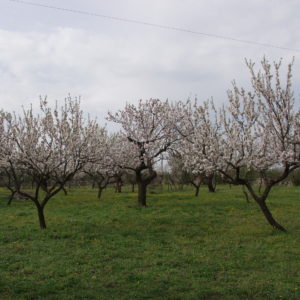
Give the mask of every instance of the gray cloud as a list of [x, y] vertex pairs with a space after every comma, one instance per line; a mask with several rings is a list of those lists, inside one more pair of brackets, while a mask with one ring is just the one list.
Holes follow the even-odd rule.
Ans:
[[[219, 104], [226, 100], [226, 91], [230, 86], [231, 80], [235, 78], [239, 84], [247, 86], [249, 75], [244, 63], [245, 57], [258, 61], [265, 55], [272, 60], [283, 57], [285, 63], [289, 62], [293, 55], [297, 54], [294, 70], [295, 78], [299, 78], [299, 67], [298, 54], [286, 51], [243, 44], [182, 33], [111, 21], [20, 5], [7, 1], [3, 6], [0, 27], [0, 77], [1, 81], [0, 96], [1, 108], [17, 111], [21, 104], [37, 106], [38, 96], [48, 94], [50, 100], [63, 99], [69, 92], [73, 95], [82, 95], [83, 109], [103, 119], [108, 109], [113, 110], [121, 108], [125, 102], [135, 102], [141, 98], [155, 97], [174, 100], [197, 96], [201, 100], [213, 96]], [[39, 2], [55, 5], [96, 12], [186, 28], [260, 42], [276, 44], [292, 48], [300, 48], [299, 20], [297, 16], [300, 6], [296, 1], [253, 1], [243, 3], [239, 1], [181, 1], [177, 0], [153, 1], [122, 1], [118, 0], [106, 1], [54, 1]], [[300, 94], [297, 86], [296, 93]]]

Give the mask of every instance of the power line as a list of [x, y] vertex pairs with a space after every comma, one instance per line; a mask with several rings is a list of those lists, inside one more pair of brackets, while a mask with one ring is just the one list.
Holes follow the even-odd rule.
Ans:
[[208, 37], [232, 41], [246, 44], [250, 44], [264, 47], [273, 48], [290, 51], [296, 52], [300, 52], [300, 49], [296, 49], [275, 45], [267, 43], [262, 43], [254, 41], [239, 39], [226, 36], [196, 31], [184, 28], [165, 25], [147, 22], [131, 19], [100, 14], [91, 12], [54, 6], [27, 1], [19, 0], [9, 0], [9, 1], [22, 4], [50, 9], [72, 13], [80, 14], [88, 16], [102, 18], [117, 21], [136, 24], [141, 25], [163, 29], [187, 33], [204, 36]]

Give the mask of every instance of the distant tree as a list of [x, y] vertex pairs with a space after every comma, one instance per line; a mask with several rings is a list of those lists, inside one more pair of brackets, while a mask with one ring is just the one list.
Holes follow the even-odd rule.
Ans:
[[125, 183], [126, 185], [126, 183], [131, 185], [131, 192], [134, 193], [135, 191], [136, 179], [135, 174], [131, 171], [126, 170], [124, 173]]
[[114, 163], [112, 151], [113, 147], [113, 138], [108, 135], [107, 131], [103, 128], [99, 128], [97, 133], [97, 137], [101, 142], [99, 146], [96, 151], [97, 160], [88, 163], [84, 166], [83, 171], [86, 174], [93, 180], [93, 184], [97, 186], [98, 190], [97, 196], [100, 200], [102, 193], [114, 176], [117, 171], [118, 167]]
[[170, 169], [170, 174], [171, 182], [174, 183], [180, 184], [182, 186], [185, 184], [191, 184], [195, 189], [195, 196], [198, 196], [199, 194], [201, 184], [203, 184], [203, 174], [195, 172], [194, 173], [194, 169], [186, 168], [185, 163], [184, 165], [183, 157], [179, 154], [178, 150], [176, 153], [174, 152], [169, 155], [168, 162]]
[[[9, 190], [10, 194], [8, 198], [7, 205], [11, 205], [12, 200], [17, 196], [17, 190], [16, 185], [14, 181], [14, 177], [9, 167], [2, 165], [2, 167], [0, 169], [0, 176], [1, 184]], [[20, 184], [22, 184], [24, 180], [24, 175], [21, 173], [19, 172], [22, 170], [17, 170], [15, 171], [19, 173], [17, 176], [19, 179]]]
[[120, 193], [122, 192], [123, 180], [124, 171], [120, 168], [117, 168], [114, 173], [112, 178], [113, 178], [112, 184], [113, 182], [115, 185], [115, 191], [116, 193]]
[[[213, 141], [219, 133], [219, 125], [216, 120], [210, 119], [207, 114], [209, 107], [212, 111], [216, 112], [213, 102], [206, 101], [202, 106], [198, 105], [198, 101], [193, 102], [189, 101], [183, 106], [185, 118], [184, 119], [177, 128], [178, 132], [183, 136], [183, 140], [177, 144], [175, 155], [180, 162], [182, 166], [181, 168], [189, 175], [189, 181], [195, 188], [195, 196], [198, 196], [201, 183], [202, 184], [207, 184], [209, 192], [215, 192], [215, 187], [216, 183], [214, 181], [216, 171], [215, 166], [215, 162], [219, 159], [219, 155], [211, 148], [208, 147], [207, 142], [209, 139]], [[211, 162], [203, 157], [206, 155], [210, 155]], [[201, 135], [201, 139], [199, 139], [199, 132]], [[202, 153], [198, 154], [200, 150]]]
[[291, 183], [295, 186], [300, 186], [300, 169], [297, 169], [296, 171], [292, 173], [290, 177]]

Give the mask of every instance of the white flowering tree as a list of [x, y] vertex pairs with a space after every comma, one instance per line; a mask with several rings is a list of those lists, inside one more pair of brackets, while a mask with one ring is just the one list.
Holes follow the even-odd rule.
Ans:
[[112, 182], [115, 177], [120, 175], [120, 167], [118, 166], [115, 152], [118, 147], [116, 144], [118, 140], [115, 135], [109, 135], [106, 130], [101, 127], [97, 135], [97, 138], [100, 139], [100, 145], [97, 149], [97, 161], [88, 163], [83, 169], [84, 173], [88, 174], [93, 181], [96, 185], [98, 189], [98, 199], [101, 199], [102, 192], [106, 188], [108, 184]]
[[[2, 166], [0, 169], [0, 179], [1, 185], [2, 185], [7, 189], [9, 190], [10, 194], [8, 198], [7, 205], [10, 205], [12, 201], [15, 197], [17, 194], [17, 190], [16, 185], [14, 181], [14, 177], [11, 172], [9, 167], [7, 166]], [[23, 182], [24, 175], [21, 173], [19, 175], [18, 173], [19, 182]]]
[[[284, 231], [286, 230], [275, 220], [266, 204], [266, 200], [272, 187], [288, 177], [291, 172], [300, 166], [300, 147], [296, 144], [299, 137], [299, 129], [297, 129], [297, 124], [300, 116], [294, 104], [294, 97], [292, 87], [292, 63], [289, 64], [285, 84], [281, 83], [280, 73], [281, 61], [273, 65], [274, 70], [272, 73], [272, 65], [264, 58], [262, 62], [262, 70], [256, 73], [254, 67], [254, 63], [248, 60], [247, 65], [251, 73], [251, 80], [253, 91], [248, 93], [243, 89], [237, 87], [234, 83], [233, 90], [228, 93], [230, 104], [227, 110], [223, 112], [223, 118], [224, 130], [227, 140], [231, 143], [224, 144], [224, 156], [228, 162], [234, 166], [235, 173], [234, 177], [228, 176], [228, 172], [221, 173], [231, 181], [245, 185], [253, 198], [257, 202], [269, 223], [275, 228]], [[265, 184], [261, 192], [257, 192], [251, 183], [247, 178], [241, 178], [241, 167], [258, 172], [263, 179]], [[275, 178], [271, 177], [268, 172], [275, 168], [281, 170]]]
[[[178, 150], [176, 152], [174, 151], [168, 155], [168, 164], [170, 169], [169, 176], [169, 180], [170, 182], [180, 184], [182, 188], [184, 183], [185, 184], [191, 184], [195, 189], [195, 197], [199, 196], [200, 188], [204, 181], [204, 177], [202, 173], [197, 173], [194, 167], [194, 166], [189, 165], [189, 167], [187, 167], [187, 162], [183, 162], [188, 160], [188, 156], [182, 156]], [[177, 147], [177, 149], [181, 149], [179, 148]]]
[[[285, 84], [281, 84], [280, 72], [281, 62], [274, 63], [273, 70], [271, 64], [264, 58], [261, 63], [263, 69], [256, 73], [252, 61], [246, 61], [251, 74], [252, 91], [247, 92], [242, 88], [238, 88], [234, 81], [232, 90], [228, 91], [229, 105], [222, 108], [219, 115], [206, 105], [199, 107], [201, 126], [198, 126], [191, 143], [192, 153], [191, 157], [205, 170], [218, 171], [229, 183], [245, 186], [260, 208], [270, 225], [279, 230], [285, 231], [284, 227], [275, 220], [266, 203], [269, 194], [273, 186], [285, 179], [294, 170], [300, 166], [299, 123], [300, 112], [294, 107], [294, 97], [292, 89], [292, 62], [288, 66], [287, 76]], [[258, 172], [263, 179], [264, 187], [258, 191], [255, 187], [253, 181], [247, 178], [247, 171]], [[275, 168], [280, 171], [276, 177], [270, 176], [270, 172]]]
[[147, 187], [157, 175], [154, 166], [160, 160], [162, 156], [179, 138], [178, 132], [175, 129], [174, 125], [181, 117], [176, 113], [177, 107], [170, 104], [166, 101], [161, 101], [157, 99], [152, 99], [145, 101], [139, 101], [138, 105], [127, 104], [124, 109], [114, 114], [110, 113], [107, 119], [121, 125], [121, 132], [120, 153], [129, 159], [122, 160], [121, 167], [135, 172], [138, 189], [138, 204], [142, 206], [146, 206], [146, 195]]
[[[77, 172], [81, 170], [88, 162], [97, 160], [96, 154], [96, 150], [99, 146], [99, 139], [94, 138], [98, 128], [96, 121], [84, 120], [83, 113], [80, 108], [80, 104], [78, 100], [72, 100], [70, 96], [61, 108], [57, 107], [51, 108], [45, 99], [40, 101], [40, 113], [35, 115], [32, 108], [23, 111], [21, 115], [12, 114], [6, 116], [5, 125], [5, 135], [11, 146], [11, 151], [8, 151], [2, 155], [2, 163], [9, 167], [15, 183], [18, 194], [32, 201], [36, 206], [38, 213], [40, 228], [46, 228], [46, 224], [44, 214], [44, 209], [49, 200], [55, 195], [62, 190], [65, 184], [72, 179]], [[31, 192], [23, 188], [18, 175], [20, 170], [33, 180], [35, 189]]]
[[[0, 111], [0, 139], [1, 143], [0, 148], [0, 176], [1, 184], [5, 186], [10, 192], [10, 195], [7, 204], [10, 205], [17, 192], [16, 186], [13, 175], [11, 171], [10, 166], [7, 160], [7, 156], [8, 158], [14, 150], [15, 146], [9, 138], [11, 132], [7, 126], [6, 118], [11, 116], [3, 111]], [[20, 184], [23, 183], [23, 174], [22, 170], [18, 170], [18, 179]]]
[[[217, 163], [220, 162], [220, 156], [216, 142], [219, 142], [220, 129], [215, 108], [212, 100], [204, 102], [203, 105], [198, 105], [197, 98], [194, 103], [187, 101], [186, 105], [181, 105], [182, 112], [185, 117], [177, 128], [178, 131], [183, 138], [181, 142], [177, 144], [176, 153], [180, 158], [183, 170], [184, 170], [190, 174], [190, 182], [195, 188], [195, 195], [198, 196], [201, 183], [202, 184], [207, 184], [209, 192], [215, 192], [215, 185], [213, 182]], [[214, 115], [211, 114], [212, 111]]]

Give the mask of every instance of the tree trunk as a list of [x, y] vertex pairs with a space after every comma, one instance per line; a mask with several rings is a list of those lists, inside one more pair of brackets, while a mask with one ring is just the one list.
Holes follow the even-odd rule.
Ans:
[[209, 176], [208, 179], [208, 184], [207, 182], [209, 192], [215, 192], [216, 188], [216, 186], [213, 182], [214, 178], [214, 176]]
[[144, 170], [146, 169], [142, 167], [143, 168], [137, 168], [136, 171], [136, 181], [138, 185], [138, 205], [141, 206], [146, 207], [147, 185], [149, 184], [156, 178], [157, 174], [152, 168], [148, 168], [149, 172], [148, 176], [145, 178], [143, 178], [142, 173], [143, 169]]
[[135, 191], [135, 184], [132, 184], [132, 193], [136, 192]]
[[9, 197], [7, 204], [8, 206], [11, 205], [12, 200], [13, 200], [16, 193], [16, 191], [11, 191], [11, 195]]
[[39, 206], [37, 205], [38, 214], [40, 227], [42, 229], [46, 229], [46, 224], [44, 214], [44, 209], [43, 207], [39, 205]]
[[115, 192], [117, 193], [121, 193], [122, 191], [122, 180], [118, 179], [117, 180], [115, 186]]
[[117, 186], [117, 193], [121, 193], [122, 191], [122, 186], [123, 185], [119, 184]]
[[243, 190], [243, 194], [245, 195], [246, 201], [248, 203], [250, 203], [248, 193], [247, 192]]
[[286, 232], [286, 229], [277, 222], [273, 217], [265, 202], [266, 201], [257, 201], [262, 211], [268, 222], [273, 228], [281, 231]]
[[62, 189], [64, 193], [64, 195], [67, 195], [68, 193], [65, 187], [62, 187]]
[[10, 206], [13, 199], [13, 196], [11, 195], [8, 200], [7, 205]]
[[265, 189], [262, 196], [260, 196], [260, 197], [255, 194], [255, 192], [250, 184], [246, 182], [246, 186], [249, 192], [253, 199], [257, 202], [261, 209], [261, 210], [263, 213], [268, 222], [273, 228], [281, 231], [286, 232], [286, 229], [277, 222], [273, 217], [269, 209], [266, 204], [266, 200], [270, 191], [272, 187], [272, 184], [266, 185]]
[[249, 197], [248, 194], [245, 189], [245, 187], [243, 184], [242, 189], [243, 193], [246, 199], [246, 202], [249, 203], [250, 203]]
[[147, 188], [147, 184], [143, 183], [139, 183], [138, 186], [138, 205], [141, 206], [145, 206], [143, 207], [147, 206], [146, 203], [146, 196]]
[[195, 186], [195, 197], [198, 197], [199, 196], [200, 186]]
[[101, 198], [103, 189], [105, 188], [101, 187], [98, 187], [98, 195], [97, 196], [100, 201]]
[[195, 188], [195, 196], [196, 198], [199, 194], [201, 183], [196, 184], [195, 182], [191, 180], [190, 182]]

